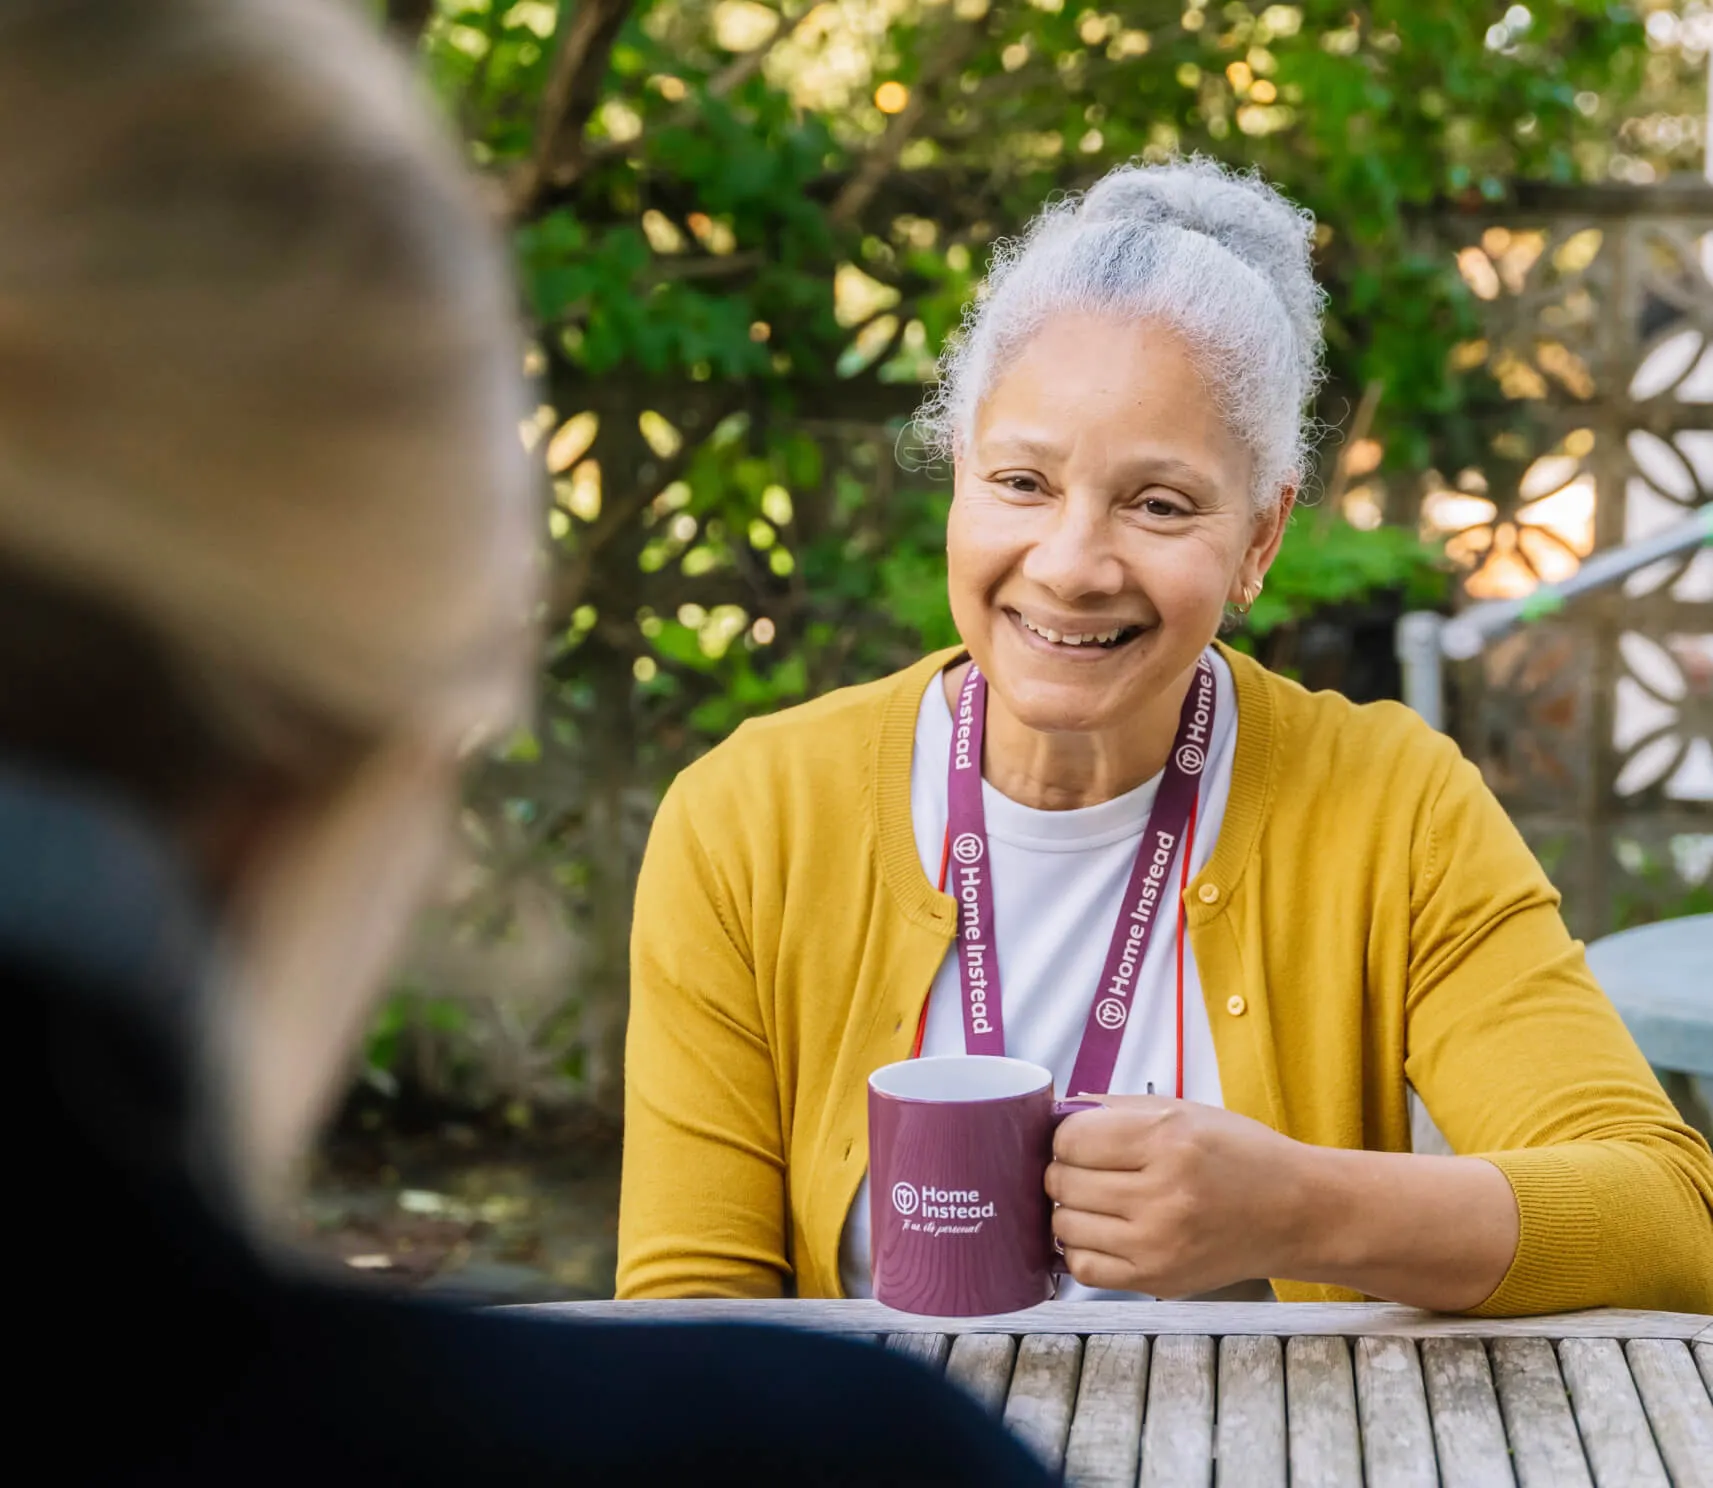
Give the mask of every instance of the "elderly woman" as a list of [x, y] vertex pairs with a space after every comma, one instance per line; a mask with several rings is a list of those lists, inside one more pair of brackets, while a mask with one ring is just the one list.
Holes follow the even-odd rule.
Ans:
[[26, 1437], [54, 1419], [49, 1476], [69, 1483], [800, 1483], [1045, 1484], [1041, 1468], [951, 1387], [871, 1348], [753, 1330], [582, 1328], [362, 1293], [282, 1268], [276, 1220], [302, 1149], [349, 1068], [345, 1058], [441, 850], [469, 745], [516, 720], [527, 701], [538, 556], [538, 487], [516, 433], [526, 399], [504, 250], [407, 71], [343, 0], [7, 0], [0, 17], [0, 889], [0, 985], [6, 990], [8, 1179], [28, 1203], [30, 1288], [52, 1305], [13, 1305], [7, 1337], [27, 1366], [11, 1412]]
[[[864, 1080], [876, 1067], [914, 1054], [1005, 1053], [1048, 1067], [1060, 1092], [1109, 1098], [1062, 1124], [1046, 1182], [1072, 1279], [1060, 1296], [1198, 1294], [1261, 1277], [1285, 1300], [1377, 1297], [1438, 1309], [1513, 1314], [1602, 1305], [1713, 1311], [1713, 1159], [1669, 1104], [1566, 932], [1553, 888], [1471, 765], [1405, 709], [1307, 693], [1214, 642], [1223, 617], [1259, 594], [1306, 471], [1305, 414], [1322, 354], [1309, 218], [1258, 180], [1195, 162], [1114, 170], [1082, 199], [1050, 207], [998, 258], [921, 421], [956, 469], [947, 543], [950, 602], [964, 648], [750, 725], [680, 776], [663, 803], [643, 869], [634, 935], [620, 1294], [861, 1296], [868, 1286]], [[1412, 1090], [1459, 1156], [1412, 1153]], [[997, 945], [997, 974], [962, 965], [950, 950], [959, 928]], [[948, 896], [964, 859], [986, 856], [991, 895]]]

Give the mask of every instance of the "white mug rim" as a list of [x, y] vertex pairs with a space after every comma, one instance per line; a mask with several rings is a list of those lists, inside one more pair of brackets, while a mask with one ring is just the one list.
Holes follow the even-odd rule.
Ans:
[[[966, 1054], [927, 1057], [895, 1062], [875, 1070], [868, 1078], [869, 1090], [883, 1099], [922, 1105], [966, 1105], [1018, 1100], [1053, 1090], [1052, 1073], [1036, 1063], [1007, 1056]], [[965, 1089], [951, 1093], [935, 1093], [920, 1087], [946, 1074]], [[981, 1085], [994, 1083], [1002, 1074], [1009, 1075], [1002, 1088], [979, 1089]]]

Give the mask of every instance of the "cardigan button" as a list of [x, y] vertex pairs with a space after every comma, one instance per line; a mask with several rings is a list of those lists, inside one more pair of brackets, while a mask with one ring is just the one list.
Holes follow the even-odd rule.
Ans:
[[1205, 883], [1198, 889], [1198, 897], [1203, 904], [1212, 905], [1218, 902], [1221, 893], [1218, 886], [1212, 883]]
[[1226, 1006], [1228, 1013], [1233, 1016], [1240, 1016], [1244, 1014], [1247, 1006], [1245, 998], [1238, 994], [1233, 994], [1227, 1001]]

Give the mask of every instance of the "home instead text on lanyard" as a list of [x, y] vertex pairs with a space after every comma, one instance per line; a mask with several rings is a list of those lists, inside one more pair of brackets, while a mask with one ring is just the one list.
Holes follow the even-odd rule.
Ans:
[[[1204, 655], [1199, 661], [1181, 711], [1177, 734], [1143, 834], [1073, 1069], [1067, 1095], [1098, 1094], [1109, 1091], [1142, 964], [1162, 910], [1171, 904], [1170, 870], [1175, 857], [1181, 859], [1178, 901], [1176, 1095], [1183, 1098], [1184, 917], [1181, 892], [1188, 879], [1200, 782], [1209, 754], [1217, 703], [1213, 669]], [[987, 681], [972, 661], [959, 694], [948, 771], [948, 824], [939, 885], [952, 894], [958, 905], [957, 955], [962, 989], [966, 1053], [1000, 1055], [1005, 1054], [1002, 1001], [981, 770], [987, 694]]]

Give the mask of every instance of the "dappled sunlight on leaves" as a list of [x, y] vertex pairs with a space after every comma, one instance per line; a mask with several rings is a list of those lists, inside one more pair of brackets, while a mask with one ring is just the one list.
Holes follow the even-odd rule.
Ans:
[[[423, 39], [421, 65], [510, 223], [540, 403], [518, 432], [552, 494], [543, 536], [548, 644], [532, 741], [472, 781], [461, 897], [424, 931], [408, 1035], [442, 1052], [400, 1065], [400, 1079], [481, 1091], [488, 1101], [616, 1098], [625, 993], [625, 931], [632, 882], [654, 802], [677, 770], [748, 718], [886, 671], [956, 638], [943, 589], [949, 470], [922, 465], [906, 421], [999, 242], [1052, 195], [1084, 188], [1113, 162], [1195, 150], [1263, 170], [1320, 218], [1315, 264], [1328, 291], [1329, 384], [1317, 416], [1352, 440], [1329, 439], [1324, 505], [1298, 515], [1240, 642], [1264, 648], [1330, 608], [1442, 594], [1441, 558], [1501, 585], [1586, 552], [1586, 495], [1577, 472], [1547, 470], [1519, 497], [1527, 446], [1496, 443], [1553, 400], [1590, 396], [1583, 336], [1598, 307], [1572, 284], [1531, 342], [1508, 345], [1481, 318], [1550, 275], [1575, 280], [1602, 252], [1600, 227], [1549, 244], [1530, 226], [1440, 232], [1446, 218], [1501, 202], [1516, 181], [1603, 181], [1698, 167], [1703, 54], [1593, 0], [1539, 0], [1526, 27], [1489, 46], [1493, 6], [1218, 3], [1145, 9], [1025, 0], [831, 0], [782, 8], [755, 0], [659, 0], [639, 5], [578, 81], [563, 138], [539, 136], [569, 6], [441, 0]], [[426, 1026], [431, 1006], [474, 1007], [516, 975], [528, 994], [459, 1028]], [[1491, 459], [1514, 462], [1509, 492], [1430, 481], [1424, 472], [1468, 470]], [[1351, 426], [1370, 389], [1381, 390], [1367, 428]], [[391, 1253], [373, 1238], [352, 1254]]]

